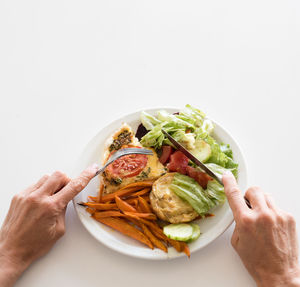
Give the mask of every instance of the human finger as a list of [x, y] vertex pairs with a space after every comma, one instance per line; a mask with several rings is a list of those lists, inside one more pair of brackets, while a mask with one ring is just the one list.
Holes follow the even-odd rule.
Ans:
[[249, 201], [252, 208], [253, 209], [261, 210], [266, 209], [268, 209], [267, 203], [266, 202], [265, 195], [262, 190], [258, 187], [251, 187], [246, 191], [245, 196]]
[[41, 187], [48, 179], [50, 176], [51, 175], [47, 174], [45, 175], [39, 179], [39, 181], [35, 184], [34, 188], [35, 186], [35, 189], [37, 189]]
[[51, 195], [55, 193], [65, 186], [70, 180], [65, 174], [59, 171], [55, 171], [51, 176], [49, 176], [47, 180], [38, 188], [37, 193], [49, 195]]
[[227, 197], [227, 199], [232, 210], [235, 220], [237, 221], [240, 215], [249, 211], [249, 209], [246, 204], [243, 195], [238, 186], [235, 178], [231, 173], [227, 173], [223, 175], [223, 181], [225, 193]]
[[31, 185], [27, 188], [21, 192], [19, 193], [22, 194], [25, 196], [27, 196], [31, 193], [36, 190], [41, 186], [43, 185], [45, 181], [49, 178], [49, 175], [44, 175], [43, 177], [39, 179], [37, 183]]
[[73, 199], [76, 195], [84, 189], [90, 181], [95, 175], [99, 168], [96, 164], [92, 166], [83, 171], [77, 178], [73, 179], [62, 189], [58, 193], [54, 195], [56, 200], [62, 203], [64, 207], [66, 205], [67, 205], [69, 201]]
[[273, 210], [277, 210], [277, 205], [276, 207], [275, 201], [272, 195], [267, 193], [263, 194], [265, 195], [265, 199], [267, 204], [269, 208]]

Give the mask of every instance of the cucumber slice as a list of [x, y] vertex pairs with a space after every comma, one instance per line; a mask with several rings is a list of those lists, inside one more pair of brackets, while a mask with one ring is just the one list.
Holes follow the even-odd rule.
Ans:
[[198, 159], [203, 162], [207, 161], [210, 158], [211, 154], [211, 149], [210, 145], [203, 140], [201, 139], [197, 139], [195, 143], [195, 148], [192, 150], [189, 151]]
[[163, 230], [164, 234], [169, 238], [175, 240], [183, 241], [187, 241], [190, 240], [193, 234], [193, 227], [189, 224], [181, 223], [179, 224], [171, 224], [164, 227]]
[[189, 224], [191, 225], [193, 229], [193, 233], [191, 237], [188, 242], [191, 242], [199, 238], [200, 234], [201, 234], [199, 225], [194, 223]]

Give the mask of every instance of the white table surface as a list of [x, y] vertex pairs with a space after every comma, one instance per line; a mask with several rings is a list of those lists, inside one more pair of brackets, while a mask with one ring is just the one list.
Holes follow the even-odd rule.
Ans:
[[[69, 173], [85, 145], [104, 125], [126, 113], [145, 107], [192, 104], [202, 108], [211, 117], [228, 129], [242, 147], [248, 164], [249, 184], [261, 185], [267, 192], [272, 193], [282, 208], [292, 213], [300, 221], [299, 201], [300, 197], [299, 179], [300, 165], [299, 99], [300, 93], [300, 1], [242, 1], [238, 0], [196, 1], [159, 0], [145, 1], [57, 0], [49, 1], [27, 0], [0, 0], [0, 175], [1, 180], [0, 223], [4, 219], [12, 196], [44, 174], [58, 169]], [[85, 286], [168, 286], [177, 287], [197, 285], [210, 286], [255, 286], [230, 245], [231, 228], [206, 248], [192, 255], [190, 260], [185, 258], [162, 262], [138, 260], [115, 253], [93, 239], [84, 229], [70, 205], [66, 214], [67, 232], [47, 256], [39, 260], [21, 277], [16, 286], [20, 287]]]

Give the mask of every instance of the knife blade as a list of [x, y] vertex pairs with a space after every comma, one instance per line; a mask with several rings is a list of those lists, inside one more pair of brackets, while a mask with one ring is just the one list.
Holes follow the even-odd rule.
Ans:
[[222, 178], [216, 174], [211, 170], [203, 163], [198, 159], [184, 147], [172, 137], [169, 133], [162, 129], [163, 134], [168, 138], [173, 145], [193, 162], [198, 166], [210, 176], [216, 180], [223, 186]]

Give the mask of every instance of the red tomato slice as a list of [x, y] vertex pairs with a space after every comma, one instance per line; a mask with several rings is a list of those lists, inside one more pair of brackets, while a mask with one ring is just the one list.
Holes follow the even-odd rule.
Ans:
[[148, 159], [147, 155], [137, 154], [130, 154], [132, 155], [127, 155], [120, 158], [115, 161], [106, 168], [106, 172], [112, 176], [112, 177], [125, 178], [129, 177], [133, 177], [137, 175], [144, 169], [147, 164]]
[[187, 175], [196, 180], [202, 188], [206, 189], [207, 187], [208, 181], [213, 179], [210, 176], [205, 173], [200, 171], [193, 167], [189, 166], [187, 166], [186, 173], [187, 171]]
[[170, 157], [170, 161], [167, 167], [171, 172], [178, 172], [182, 174], [186, 174], [187, 171], [186, 170], [188, 165], [189, 159], [180, 151], [175, 151]]
[[159, 159], [159, 161], [163, 164], [165, 164], [169, 159], [172, 153], [173, 149], [171, 146], [165, 145], [166, 146], [162, 146], [162, 153]]

